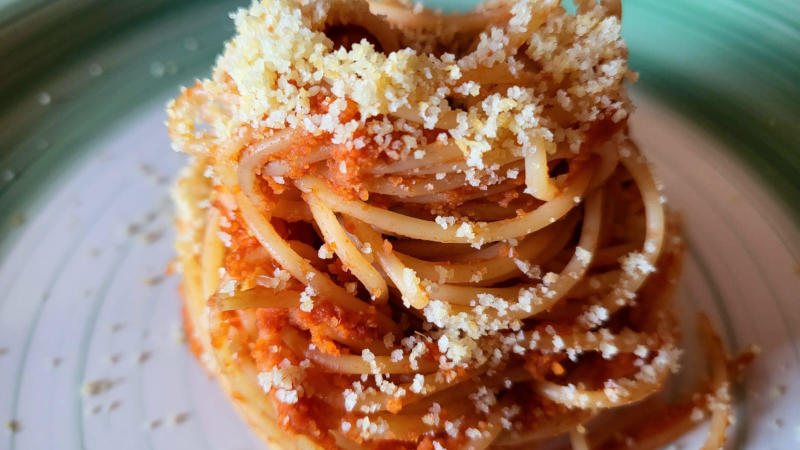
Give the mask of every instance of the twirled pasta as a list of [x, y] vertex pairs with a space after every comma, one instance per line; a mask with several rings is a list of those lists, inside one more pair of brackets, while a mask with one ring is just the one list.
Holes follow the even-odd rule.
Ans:
[[[646, 161], [627, 133], [628, 100], [622, 82], [634, 76], [626, 66], [627, 51], [619, 35], [619, 1], [577, 1], [578, 13], [568, 14], [556, 0], [489, 1], [470, 13], [447, 15], [399, 2], [264, 0], [234, 14], [237, 32], [217, 62], [213, 76], [182, 92], [169, 106], [168, 125], [175, 147], [193, 156], [175, 188], [186, 322], [195, 352], [218, 378], [242, 414], [267, 441], [284, 448], [528, 448], [568, 432], [573, 449], [615, 444], [617, 438], [592, 428], [592, 419], [607, 410], [638, 402], [659, 391], [677, 365], [678, 341], [668, 301], [680, 271], [683, 245]], [[712, 338], [714, 398], [694, 406], [713, 410], [713, 425], [707, 448], [722, 446], [728, 411], [728, 364], [718, 342]], [[643, 435], [620, 426], [636, 446], [662, 442], [687, 424], [677, 419], [675, 427]]]

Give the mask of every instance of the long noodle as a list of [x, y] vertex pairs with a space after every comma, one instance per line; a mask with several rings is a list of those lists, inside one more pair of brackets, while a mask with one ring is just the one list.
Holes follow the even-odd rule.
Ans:
[[[219, 58], [212, 77], [184, 90], [168, 109], [168, 125], [175, 147], [194, 156], [175, 188], [185, 319], [193, 350], [221, 384], [247, 422], [275, 448], [363, 448], [436, 449], [535, 448], [560, 436], [575, 449], [613, 447], [626, 439], [646, 445], [662, 443], [691, 427], [687, 415], [693, 405], [711, 413], [711, 432], [704, 449], [722, 447], [731, 410], [729, 364], [721, 343], [704, 324], [712, 370], [705, 401], [661, 406], [634, 425], [594, 426], [594, 419], [625, 405], [637, 412], [678, 367], [678, 336], [670, 305], [683, 254], [679, 228], [663, 204], [659, 186], [640, 150], [629, 138], [626, 122], [631, 107], [622, 82], [631, 75], [626, 66], [627, 51], [619, 35], [620, 1], [577, 1], [578, 14], [568, 14], [556, 0], [493, 0], [468, 13], [448, 15], [394, 0], [371, 4], [358, 0], [263, 0], [234, 14], [238, 32]], [[662, 430], [634, 426], [661, 418], [670, 419]]]

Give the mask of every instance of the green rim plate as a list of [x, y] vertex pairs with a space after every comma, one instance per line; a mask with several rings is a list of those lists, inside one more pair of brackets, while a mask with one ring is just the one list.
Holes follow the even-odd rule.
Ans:
[[[153, 246], [115, 234], [121, 218], [147, 217], [164, 203], [164, 184], [146, 185], [143, 162], [171, 174], [180, 160], [169, 152], [161, 122], [163, 102], [195, 78], [205, 75], [233, 29], [227, 13], [243, 3], [234, 1], [78, 0], [0, 0], [0, 205], [0, 357], [0, 421], [19, 419], [24, 429], [6, 440], [9, 448], [102, 447], [121, 440], [136, 448], [219, 447], [231, 433], [245, 436], [229, 444], [247, 448], [257, 444], [184, 350], [170, 352], [145, 333], [166, 334], [178, 315], [174, 281], [144, 290], [139, 279], [152, 275], [171, 253], [167, 238]], [[662, 172], [675, 204], [686, 216], [690, 253], [681, 297], [686, 309], [711, 309], [732, 349], [754, 342], [766, 349], [745, 389], [739, 391], [737, 446], [791, 448], [800, 406], [800, 310], [798, 306], [800, 245], [800, 4], [795, 1], [719, 0], [714, 2], [625, 0], [623, 28], [630, 50], [631, 66], [641, 74], [634, 92], [642, 110], [633, 118], [633, 130]], [[137, 388], [125, 394], [119, 414], [93, 418], [92, 407], [111, 409], [117, 390], [97, 399], [82, 398], [77, 392], [88, 377], [111, 372], [125, 374]], [[152, 411], [153, 404], [190, 410], [192, 421], [184, 430], [141, 437], [140, 425], [181, 411]], [[111, 370], [103, 361], [120, 351], [127, 357], [154, 349], [153, 365], [141, 369], [134, 364]], [[131, 325], [116, 334], [104, 329], [122, 313]], [[150, 226], [152, 232], [168, 229], [169, 217], [159, 215]], [[63, 399], [75, 409], [53, 412], [49, 398]], [[42, 361], [63, 358], [62, 368], [46, 373]], [[51, 437], [34, 437], [35, 426], [52, 427]], [[465, 5], [457, 0], [429, 2], [446, 9]], [[77, 221], [74, 230], [61, 227], [74, 213]], [[105, 157], [117, 162], [109, 171], [101, 167]], [[698, 357], [689, 351], [686, 364], [693, 365]], [[151, 303], [134, 303], [136, 297], [147, 297]], [[108, 251], [89, 258], [98, 246]]]

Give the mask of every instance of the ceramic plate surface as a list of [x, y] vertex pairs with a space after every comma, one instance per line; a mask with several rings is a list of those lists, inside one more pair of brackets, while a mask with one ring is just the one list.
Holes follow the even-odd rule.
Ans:
[[[173, 254], [169, 187], [184, 158], [171, 150], [164, 126], [164, 103], [177, 92], [177, 87], [205, 75], [232, 28], [226, 13], [237, 6], [231, 2], [156, 2], [123, 0], [101, 7], [88, 0], [62, 1], [0, 2], [0, 178], [0, 423], [14, 423], [16, 432], [0, 433], [0, 449], [257, 449], [263, 447], [196, 362], [181, 339], [177, 278], [163, 275]], [[800, 95], [800, 6], [794, 2], [719, 1], [713, 2], [637, 0], [625, 2], [625, 31], [634, 68], [641, 72], [641, 81], [633, 90], [638, 109], [632, 119], [632, 134], [654, 163], [673, 207], [683, 215], [690, 252], [677, 298], [687, 338], [684, 364], [690, 371], [703, 365], [691, 330], [698, 310], [710, 313], [731, 352], [756, 344], [762, 351], [736, 396], [736, 424], [731, 433], [731, 448], [766, 449], [800, 449], [800, 138], [798, 134]], [[694, 449], [703, 438], [702, 428], [680, 441]], [[680, 390], [689, 376], [679, 376], [672, 389]], [[437, 2], [445, 8], [458, 2]]]

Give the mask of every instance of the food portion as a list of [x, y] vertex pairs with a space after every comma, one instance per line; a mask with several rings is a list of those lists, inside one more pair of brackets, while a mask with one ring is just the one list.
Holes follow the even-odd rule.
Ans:
[[707, 448], [722, 446], [730, 412], [728, 362], [717, 338], [705, 327], [712, 375], [691, 398], [667, 406], [651, 399], [679, 367], [677, 327], [669, 306], [684, 250], [676, 220], [666, 213], [660, 187], [625, 126], [632, 107], [622, 83], [637, 77], [627, 66], [627, 50], [620, 36], [620, 2], [584, 0], [569, 14], [556, 0], [488, 1], [471, 12], [447, 15], [396, 1], [374, 3], [346, 0], [265, 0], [233, 14], [237, 32], [218, 59], [211, 78], [198, 81], [169, 105], [168, 126], [175, 148], [192, 155], [175, 188], [185, 321], [194, 352], [221, 384], [248, 423], [275, 448], [373, 448], [384, 449], [531, 448], [562, 438], [575, 448], [646, 448], [666, 443], [707, 415], [713, 418]]

